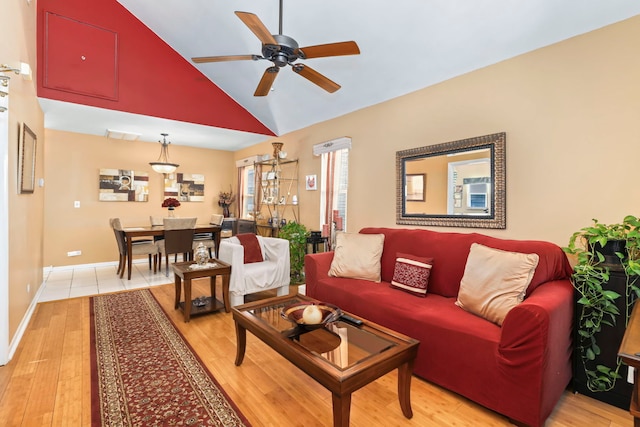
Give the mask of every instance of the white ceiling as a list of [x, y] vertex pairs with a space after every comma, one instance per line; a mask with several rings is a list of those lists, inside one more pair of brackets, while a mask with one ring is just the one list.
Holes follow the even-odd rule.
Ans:
[[[398, 0], [392, 2], [377, 0], [284, 0], [283, 34], [293, 37], [301, 47], [350, 40], [357, 41], [361, 55], [310, 59], [303, 62], [343, 86], [339, 91], [329, 94], [287, 68], [281, 70], [268, 97], [254, 97], [253, 93], [264, 71], [271, 63], [267, 61], [239, 61], [193, 65], [275, 133], [280, 135], [400, 96], [512, 57], [616, 22], [640, 14], [640, 2], [636, 0]], [[278, 0], [117, 0], [187, 60], [197, 56], [260, 54], [261, 43], [233, 12], [237, 10], [255, 13], [273, 34], [278, 34]], [[265, 136], [173, 121], [41, 99], [47, 128], [101, 135], [109, 128], [143, 134], [140, 140], [156, 142], [161, 132], [167, 132], [173, 144], [235, 151], [265, 140]]]

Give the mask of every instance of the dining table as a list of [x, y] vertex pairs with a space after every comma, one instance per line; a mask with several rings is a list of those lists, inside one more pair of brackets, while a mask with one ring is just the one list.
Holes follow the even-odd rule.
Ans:
[[[128, 280], [131, 280], [132, 262], [132, 250], [133, 238], [137, 237], [154, 236], [164, 236], [164, 225], [157, 225], [155, 226], [136, 226], [123, 228], [126, 240], [127, 250], [127, 258]], [[221, 227], [217, 225], [207, 224], [196, 224], [194, 230], [194, 234], [203, 233], [212, 233], [213, 239], [215, 243], [215, 249], [216, 257], [219, 252], [220, 238]]]

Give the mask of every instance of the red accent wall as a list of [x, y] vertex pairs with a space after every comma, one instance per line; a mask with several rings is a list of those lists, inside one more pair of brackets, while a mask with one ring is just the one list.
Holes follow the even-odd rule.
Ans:
[[37, 40], [38, 48], [38, 97], [151, 116], [267, 135], [275, 134], [208, 79], [115, 0], [39, 0]]

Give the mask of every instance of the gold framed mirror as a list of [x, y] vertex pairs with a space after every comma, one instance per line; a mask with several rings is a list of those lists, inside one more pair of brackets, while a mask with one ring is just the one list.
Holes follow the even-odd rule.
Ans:
[[399, 151], [396, 154], [396, 224], [407, 225], [439, 226], [506, 229], [506, 191], [505, 154], [506, 136], [505, 132]]

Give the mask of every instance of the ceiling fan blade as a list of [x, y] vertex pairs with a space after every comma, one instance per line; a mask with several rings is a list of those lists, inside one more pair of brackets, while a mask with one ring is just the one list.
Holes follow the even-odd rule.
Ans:
[[361, 54], [358, 45], [353, 41], [346, 41], [344, 42], [333, 43], [327, 44], [317, 45], [299, 48], [299, 53], [301, 53], [301, 58], [305, 59], [309, 58], [313, 58], [335, 56], [352, 55]]
[[341, 86], [309, 67], [305, 65], [301, 64], [296, 64], [292, 66], [294, 72], [299, 74], [318, 86], [331, 93], [337, 91]]
[[256, 55], [229, 55], [225, 56], [218, 56], [198, 57], [191, 58], [194, 63], [201, 63], [220, 62], [226, 61], [249, 60], [257, 60], [261, 58], [260, 56]]
[[266, 96], [269, 92], [274, 81], [279, 71], [278, 67], [273, 66], [266, 69], [255, 91], [254, 96]]
[[255, 14], [247, 12], [236, 11], [234, 12], [243, 22], [260, 40], [263, 43], [261, 44], [278, 46], [277, 42], [273, 36], [258, 17]]

